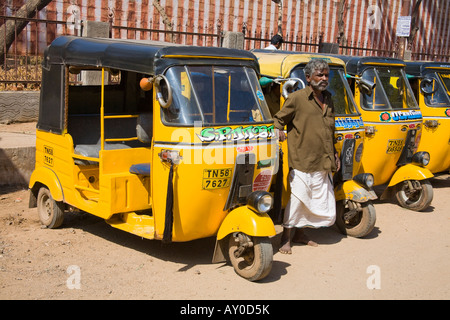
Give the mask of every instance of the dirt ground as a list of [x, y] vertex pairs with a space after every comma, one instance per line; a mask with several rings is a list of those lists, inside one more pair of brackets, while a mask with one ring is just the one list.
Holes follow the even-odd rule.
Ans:
[[[282, 228], [277, 224], [277, 236], [272, 238], [274, 249], [273, 267], [269, 276], [258, 282], [249, 282], [236, 275], [230, 264], [211, 264], [215, 238], [163, 245], [160, 241], [143, 239], [110, 226], [100, 218], [87, 214], [67, 212], [62, 226], [58, 229], [42, 229], [35, 209], [28, 209], [28, 191], [0, 186], [0, 300], [17, 299], [33, 300], [86, 299], [235, 300], [245, 299], [258, 300], [302, 299], [450, 299], [450, 192], [450, 177], [446, 175], [431, 180], [434, 190], [434, 200], [426, 212], [414, 212], [399, 207], [394, 200], [374, 202], [377, 218], [374, 230], [363, 239], [342, 236], [335, 227], [319, 229], [307, 229], [307, 234], [318, 243], [318, 248], [295, 244], [292, 255], [279, 254], [278, 249]], [[34, 132], [35, 124], [1, 125], [0, 131], [30, 133]], [[383, 188], [376, 188], [377, 194], [381, 194]]]
[[[431, 207], [424, 212], [414, 212], [403, 209], [392, 201], [375, 201], [377, 220], [375, 229], [363, 239], [342, 236], [335, 227], [320, 229], [307, 229], [309, 236], [319, 243], [319, 247], [293, 246], [293, 255], [284, 255], [275, 251], [272, 271], [268, 277], [258, 282], [250, 282], [237, 276], [230, 264], [210, 264], [215, 240], [211, 238], [184, 243], [165, 245], [158, 241], [146, 240], [113, 228], [97, 217], [87, 214], [67, 213], [63, 227], [53, 230], [41, 228], [35, 208], [28, 209], [28, 190], [0, 189], [0, 299], [197, 299], [201, 300], [224, 299], [419, 299], [450, 299], [450, 253], [449, 249], [450, 215], [450, 180], [447, 176], [440, 179], [432, 179], [434, 198]], [[275, 250], [279, 244], [281, 228], [276, 225], [278, 233], [272, 240]]]

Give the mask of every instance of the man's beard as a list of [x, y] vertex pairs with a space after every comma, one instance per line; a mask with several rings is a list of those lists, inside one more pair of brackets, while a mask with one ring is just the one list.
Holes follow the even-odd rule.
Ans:
[[310, 83], [311, 87], [313, 87], [313, 89], [321, 91], [325, 91], [327, 89], [329, 82], [325, 80], [321, 80], [317, 82], [313, 80], [311, 80]]

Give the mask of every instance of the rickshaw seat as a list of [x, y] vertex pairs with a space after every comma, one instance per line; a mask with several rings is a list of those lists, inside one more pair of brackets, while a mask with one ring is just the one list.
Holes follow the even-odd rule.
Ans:
[[136, 164], [131, 166], [129, 170], [129, 172], [134, 174], [141, 175], [150, 176], [150, 163], [142, 163], [140, 164]]
[[[99, 152], [101, 148], [99, 140], [96, 144], [83, 144], [77, 145], [74, 149], [75, 154], [87, 157], [99, 158]], [[120, 143], [112, 144], [105, 142], [104, 149], [108, 150], [127, 149], [132, 147], [125, 144]], [[75, 159], [74, 162], [78, 165], [98, 165], [98, 162], [91, 161], [82, 159]]]

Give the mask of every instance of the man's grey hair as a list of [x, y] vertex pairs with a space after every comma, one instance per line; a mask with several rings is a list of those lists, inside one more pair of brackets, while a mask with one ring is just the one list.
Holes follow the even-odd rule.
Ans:
[[314, 73], [315, 72], [319, 71], [328, 70], [329, 72], [329, 66], [327, 62], [323, 59], [311, 59], [306, 65], [304, 69], [304, 72], [306, 76], [311, 77]]

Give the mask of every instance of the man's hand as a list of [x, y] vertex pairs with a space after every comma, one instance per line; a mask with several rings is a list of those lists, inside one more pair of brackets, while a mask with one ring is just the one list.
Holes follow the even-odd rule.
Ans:
[[336, 171], [336, 172], [340, 170], [340, 161], [338, 153], [336, 151], [335, 155]]
[[282, 143], [285, 139], [286, 141], [286, 135], [284, 131], [285, 130], [278, 130], [279, 132], [279, 139]]

